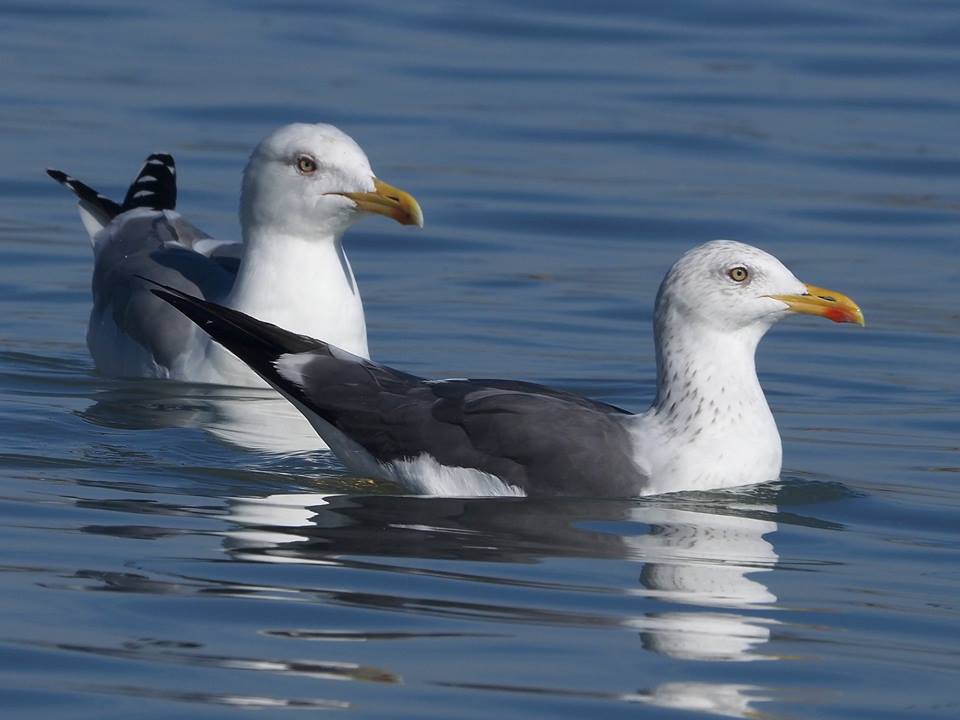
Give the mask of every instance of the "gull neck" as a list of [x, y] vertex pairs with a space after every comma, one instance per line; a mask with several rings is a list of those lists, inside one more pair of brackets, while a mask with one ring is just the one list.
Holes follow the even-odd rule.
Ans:
[[245, 232], [244, 251], [236, 281], [227, 302], [228, 306], [265, 321], [330, 343], [363, 357], [369, 356], [362, 302], [357, 284], [339, 235], [306, 237], [273, 232], [263, 228], [254, 227]]

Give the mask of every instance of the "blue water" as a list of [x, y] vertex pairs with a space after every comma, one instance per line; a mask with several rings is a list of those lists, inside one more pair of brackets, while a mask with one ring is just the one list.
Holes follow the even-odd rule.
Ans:
[[[960, 224], [960, 9], [955, 3], [911, 0], [710, 3], [356, 1], [341, 3], [227, 1], [103, 2], [0, 2], [0, 679], [3, 713], [16, 718], [231, 718], [252, 707], [260, 718], [329, 710], [364, 718], [954, 718], [960, 715], [960, 392], [957, 381]], [[262, 435], [283, 425], [273, 399], [251, 390], [100, 378], [84, 345], [92, 257], [71, 201], [42, 171], [58, 166], [117, 197], [151, 150], [173, 151], [178, 159], [181, 211], [215, 237], [236, 237], [239, 175], [251, 147], [274, 127], [297, 120], [334, 122], [361, 142], [379, 175], [416, 195], [427, 217], [421, 233], [374, 218], [351, 230], [348, 248], [365, 298], [373, 356], [419, 374], [515, 377], [550, 383], [639, 411], [651, 400], [654, 379], [649, 318], [658, 281], [675, 258], [692, 245], [721, 236], [744, 240], [775, 252], [802, 280], [844, 291], [862, 304], [866, 330], [798, 317], [771, 331], [757, 362], [785, 441], [781, 482], [747, 491], [621, 501], [415, 498], [346, 474], [325, 453], [278, 450]]]

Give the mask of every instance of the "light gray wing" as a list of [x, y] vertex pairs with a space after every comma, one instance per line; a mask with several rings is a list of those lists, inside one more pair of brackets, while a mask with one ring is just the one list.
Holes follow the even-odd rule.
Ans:
[[110, 320], [123, 333], [148, 350], [158, 364], [169, 367], [191, 342], [194, 331], [192, 323], [144, 288], [144, 284], [137, 276], [150, 278], [188, 293], [213, 300], [222, 300], [232, 288], [239, 265], [240, 244], [217, 241], [184, 220], [178, 213], [168, 210], [135, 209], [119, 215], [94, 236], [95, 264], [92, 283], [94, 305], [91, 316], [91, 334]]

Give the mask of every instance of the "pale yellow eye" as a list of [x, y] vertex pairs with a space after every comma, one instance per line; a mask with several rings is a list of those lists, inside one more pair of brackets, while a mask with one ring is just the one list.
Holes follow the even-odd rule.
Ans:
[[736, 282], [740, 283], [746, 281], [749, 275], [748, 271], [745, 267], [739, 266], [731, 268], [728, 272], [728, 276]]
[[303, 156], [297, 157], [297, 170], [303, 174], [313, 174], [317, 169], [317, 165], [315, 160], [308, 156]]

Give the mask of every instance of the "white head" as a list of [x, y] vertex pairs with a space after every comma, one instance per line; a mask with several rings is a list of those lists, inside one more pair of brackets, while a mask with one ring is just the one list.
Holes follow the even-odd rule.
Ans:
[[667, 273], [658, 293], [655, 314], [655, 325], [659, 333], [665, 324], [681, 319], [684, 325], [729, 333], [745, 329], [758, 331], [757, 339], [773, 324], [791, 312], [819, 315], [838, 322], [855, 322], [863, 325], [863, 315], [854, 302], [842, 294], [802, 283], [775, 257], [755, 247], [734, 241], [716, 240], [701, 245], [685, 253]]
[[423, 225], [420, 207], [411, 196], [377, 179], [364, 152], [352, 138], [332, 125], [296, 123], [277, 129], [255, 148], [244, 172], [240, 209], [241, 222], [244, 228], [269, 227], [273, 232], [296, 236], [337, 238], [364, 213], [384, 214], [404, 224]]

